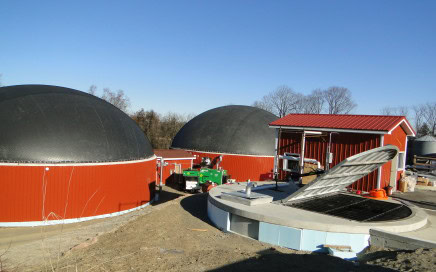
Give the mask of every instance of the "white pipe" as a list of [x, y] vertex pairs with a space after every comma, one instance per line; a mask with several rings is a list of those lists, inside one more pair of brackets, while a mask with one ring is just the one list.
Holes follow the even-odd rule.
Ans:
[[275, 142], [274, 165], [274, 176], [275, 178], [278, 172], [278, 159], [279, 161], [278, 155], [279, 157], [278, 150], [278, 144], [279, 130], [280, 129], [276, 128]]
[[[304, 172], [304, 164], [305, 146], [305, 139], [306, 133], [304, 130], [302, 134], [301, 145], [300, 162], [300, 174], [303, 174]], [[302, 177], [300, 177], [300, 184], [302, 181]]]
[[[381, 165], [378, 169], [377, 179], [377, 183], [376, 188], [379, 189], [381, 188], [381, 181], [382, 171], [382, 167]], [[381, 135], [380, 138], [380, 147], [384, 146], [384, 135]]]
[[160, 189], [160, 191], [163, 185], [162, 179], [163, 173], [164, 164], [165, 162], [163, 158], [161, 158], [160, 163], [160, 184], [159, 182]]

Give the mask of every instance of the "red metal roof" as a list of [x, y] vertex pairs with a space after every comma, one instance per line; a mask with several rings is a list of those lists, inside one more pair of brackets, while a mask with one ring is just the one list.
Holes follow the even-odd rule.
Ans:
[[277, 126], [293, 128], [310, 128], [314, 129], [318, 128], [327, 129], [357, 130], [366, 131], [376, 131], [388, 133], [397, 126], [400, 125], [405, 129], [408, 135], [414, 135], [415, 133], [409, 122], [407, 120], [405, 116], [395, 116], [373, 115], [346, 115], [324, 114], [289, 114], [269, 124], [271, 126]]
[[184, 158], [192, 158], [193, 160], [194, 156], [193, 155], [186, 151], [177, 149], [154, 149], [153, 151], [157, 157], [161, 157], [165, 159]]

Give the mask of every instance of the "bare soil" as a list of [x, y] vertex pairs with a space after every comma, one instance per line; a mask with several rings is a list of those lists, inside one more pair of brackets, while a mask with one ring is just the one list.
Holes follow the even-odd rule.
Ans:
[[[362, 255], [359, 261], [351, 262], [326, 255], [292, 250], [269, 245], [231, 233], [225, 233], [214, 227], [207, 217], [206, 203], [208, 194], [186, 195], [167, 187], [159, 202], [129, 215], [83, 227], [62, 233], [62, 238], [57, 237], [45, 238], [44, 247], [38, 240], [7, 249], [2, 257], [2, 267], [0, 271], [435, 271], [436, 263], [436, 250], [398, 251], [383, 251], [372, 248]], [[32, 243], [40, 245], [38, 250]], [[41, 250], [48, 253], [41, 255]]]

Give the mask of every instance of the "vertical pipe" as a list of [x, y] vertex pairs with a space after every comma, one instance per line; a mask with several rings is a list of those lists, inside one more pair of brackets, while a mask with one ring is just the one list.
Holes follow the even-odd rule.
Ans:
[[[377, 183], [376, 188], [379, 189], [381, 188], [381, 181], [382, 171], [382, 167], [381, 165], [378, 169], [377, 179]], [[384, 146], [384, 135], [381, 135], [380, 138], [380, 147]]]
[[[304, 164], [305, 146], [305, 137], [306, 133], [304, 130], [302, 134], [301, 144], [300, 163], [300, 174], [303, 174], [304, 172]], [[300, 177], [300, 183], [302, 183], [302, 177]]]
[[326, 157], [325, 166], [325, 170], [329, 170], [330, 165], [329, 165], [331, 149], [331, 140], [332, 132], [329, 132], [329, 142], [327, 148]]
[[274, 161], [274, 174], [273, 172], [274, 178], [277, 177], [278, 173], [278, 155], [279, 157], [278, 151], [279, 139], [278, 141], [279, 135], [279, 130], [280, 129], [276, 128], [275, 140]]

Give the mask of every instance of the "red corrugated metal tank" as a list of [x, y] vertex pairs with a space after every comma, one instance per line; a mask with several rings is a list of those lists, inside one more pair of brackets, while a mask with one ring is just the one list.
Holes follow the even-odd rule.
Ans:
[[274, 144], [275, 132], [267, 126], [269, 123], [277, 119], [275, 115], [258, 108], [247, 106], [232, 105], [212, 109], [197, 116], [190, 121], [178, 132], [173, 141], [171, 148], [185, 150], [196, 156], [195, 163], [200, 163], [202, 157], [209, 157], [213, 163], [213, 167], [217, 167], [220, 155], [222, 159], [218, 166], [228, 171], [231, 178], [240, 181], [250, 180], [259, 181], [271, 179], [274, 162]]
[[41, 85], [20, 85], [0, 88], [0, 187], [0, 226], [33, 226], [46, 224], [67, 223], [117, 215], [147, 205], [154, 196], [156, 171], [156, 158], [152, 151], [150, 143], [136, 124], [124, 113], [110, 104], [94, 96], [78, 91], [61, 87]]

